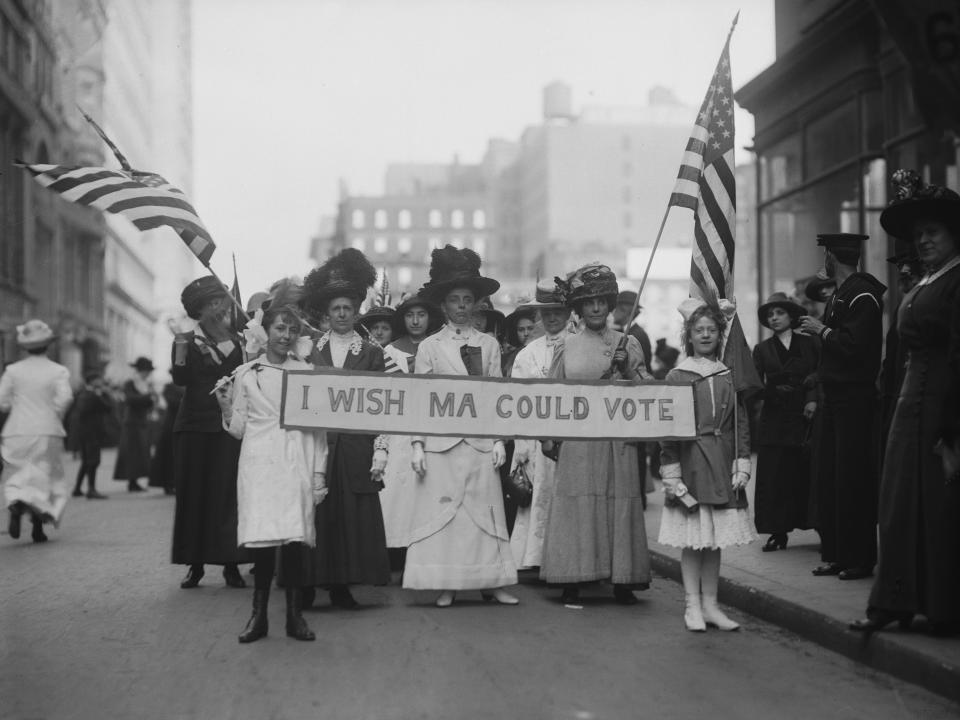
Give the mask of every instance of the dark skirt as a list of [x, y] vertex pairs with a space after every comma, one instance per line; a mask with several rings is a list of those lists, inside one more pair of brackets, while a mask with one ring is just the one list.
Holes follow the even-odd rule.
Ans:
[[249, 552], [237, 547], [237, 468], [241, 442], [222, 431], [217, 433], [185, 432], [174, 433], [173, 448], [176, 498], [172, 552], [172, 563], [177, 564], [207, 564], [224, 565], [249, 561]]
[[[390, 581], [390, 569], [381, 508], [378, 494], [374, 492], [354, 492], [351, 487], [350, 476], [359, 472], [368, 475], [369, 463], [361, 467], [338, 445], [330, 459], [327, 472], [328, 494], [315, 511], [316, 547], [310, 548], [304, 553], [305, 565], [302, 577], [304, 585], [323, 586], [351, 584], [384, 585]], [[280, 577], [281, 585], [286, 578]]]
[[173, 437], [172, 427], [165, 424], [160, 434], [151, 463], [149, 477], [149, 486], [167, 489], [172, 489], [174, 485], [173, 472], [174, 468]]
[[795, 529], [808, 529], [812, 527], [808, 519], [810, 480], [809, 453], [806, 448], [798, 446], [761, 446], [758, 450], [755, 504], [755, 523], [757, 531], [764, 534], [787, 533]]
[[116, 463], [113, 477], [117, 480], [132, 481], [149, 475], [150, 467], [150, 450], [149, 429], [146, 423], [140, 424], [134, 424], [126, 423], [122, 427]]

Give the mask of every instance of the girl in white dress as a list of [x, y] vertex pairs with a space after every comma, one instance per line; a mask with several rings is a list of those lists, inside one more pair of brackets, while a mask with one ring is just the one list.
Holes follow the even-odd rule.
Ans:
[[[254, 355], [264, 348], [265, 353], [236, 369], [232, 393], [224, 386], [217, 391], [223, 414], [224, 426], [230, 434], [242, 440], [238, 472], [238, 544], [252, 550], [255, 563], [255, 584], [252, 615], [239, 639], [241, 643], [253, 642], [267, 635], [267, 605], [279, 548], [280, 561], [286, 580], [286, 633], [292, 638], [305, 641], [315, 640], [315, 636], [302, 617], [302, 586], [296, 580], [306, 546], [315, 545], [314, 508], [326, 494], [325, 472], [327, 451], [325, 433], [282, 429], [279, 425], [283, 374], [287, 370], [311, 370], [311, 365], [293, 356], [297, 351], [301, 325], [289, 284], [283, 284], [247, 326], [247, 352]], [[310, 347], [308, 339], [299, 350], [305, 351]]]
[[681, 305], [680, 311], [684, 318], [684, 344], [688, 355], [665, 378], [669, 381], [693, 382], [695, 387], [697, 439], [685, 441], [666, 441], [661, 444], [661, 474], [667, 499], [663, 509], [658, 541], [663, 544], [682, 548], [681, 567], [686, 600], [684, 619], [688, 630], [702, 632], [708, 624], [723, 630], [736, 630], [739, 626], [719, 609], [717, 602], [721, 548], [751, 543], [757, 537], [748, 513], [745, 490], [750, 478], [750, 438], [746, 412], [742, 401], [736, 393], [731, 372], [718, 358], [727, 321], [726, 314], [732, 317], [735, 307], [728, 301], [720, 299], [718, 308], [692, 297]]

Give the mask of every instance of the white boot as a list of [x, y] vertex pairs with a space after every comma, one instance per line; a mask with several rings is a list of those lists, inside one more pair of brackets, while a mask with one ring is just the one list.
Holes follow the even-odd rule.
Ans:
[[708, 595], [705, 593], [702, 598], [702, 617], [706, 624], [714, 626], [723, 631], [734, 631], [739, 629], [740, 625], [726, 616], [718, 606], [716, 595]]
[[701, 605], [701, 599], [699, 594], [685, 594], [685, 608], [684, 619], [687, 629], [694, 632], [705, 632], [706, 626], [702, 612]]

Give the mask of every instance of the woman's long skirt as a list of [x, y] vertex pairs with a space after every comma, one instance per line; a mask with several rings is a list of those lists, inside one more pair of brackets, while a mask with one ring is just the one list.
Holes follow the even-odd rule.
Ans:
[[556, 486], [547, 521], [540, 577], [551, 584], [570, 584], [608, 579], [614, 583], [643, 588], [649, 585], [651, 572], [643, 510], [642, 488], [636, 449], [621, 442], [599, 441], [565, 441], [561, 447], [556, 473]]
[[757, 532], [766, 534], [788, 533], [795, 529], [809, 529], [808, 511], [810, 500], [810, 476], [809, 453], [806, 449], [798, 446], [761, 446], [758, 451], [755, 502], [755, 523]]
[[418, 482], [411, 466], [411, 436], [394, 435], [389, 437], [389, 450], [388, 461], [384, 476], [384, 488], [379, 497], [385, 531], [387, 548], [406, 548], [409, 544], [410, 533], [412, 528], [413, 506], [415, 495], [414, 483]]
[[148, 426], [145, 422], [141, 424], [126, 423], [122, 427], [116, 463], [113, 478], [117, 480], [134, 481], [141, 477], [148, 477], [150, 473], [150, 443]]
[[8, 507], [17, 502], [23, 503], [32, 512], [38, 516], [49, 516], [55, 526], [59, 525], [69, 495], [64, 475], [62, 456], [64, 446], [62, 437], [52, 436], [13, 436], [3, 438], [0, 449], [4, 463], [10, 465], [4, 487], [5, 502]]
[[520, 569], [538, 568], [542, 562], [544, 541], [549, 510], [554, 495], [556, 463], [542, 454], [539, 441], [531, 440], [517, 440], [518, 445], [522, 443], [529, 444], [529, 463], [532, 467], [532, 476], [533, 492], [530, 507], [518, 509], [516, 518], [510, 537], [510, 543], [516, 565]]

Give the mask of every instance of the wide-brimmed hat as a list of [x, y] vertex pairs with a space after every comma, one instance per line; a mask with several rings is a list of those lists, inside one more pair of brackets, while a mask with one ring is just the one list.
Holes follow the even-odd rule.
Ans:
[[532, 310], [559, 309], [568, 309], [557, 289], [556, 283], [549, 283], [541, 282], [536, 285], [533, 301], [525, 302], [518, 305], [517, 310], [526, 309]]
[[40, 348], [49, 345], [56, 337], [52, 330], [44, 321], [37, 319], [32, 319], [16, 327], [17, 334], [16, 341], [19, 346], [27, 350]]
[[768, 328], [770, 327], [768, 323], [767, 316], [768, 311], [775, 307], [781, 308], [787, 312], [791, 319], [791, 327], [798, 327], [800, 317], [807, 314], [807, 310], [801, 305], [790, 298], [783, 292], [774, 292], [758, 309], [758, 318], [761, 325]]
[[383, 306], [376, 306], [371, 308], [360, 317], [358, 322], [369, 329], [370, 325], [376, 321], [382, 320], [392, 324], [396, 314], [394, 308]]
[[443, 324], [443, 317], [439, 307], [435, 303], [419, 294], [413, 294], [403, 299], [396, 308], [393, 321], [394, 327], [394, 338], [398, 338], [407, 334], [407, 330], [404, 317], [409, 310], [415, 307], [421, 307], [425, 309], [428, 315], [427, 334], [432, 333]]
[[308, 309], [322, 314], [326, 313], [329, 301], [338, 297], [356, 298], [359, 304], [365, 299], [369, 289], [374, 285], [377, 279], [377, 272], [363, 253], [354, 248], [345, 248], [318, 267], [309, 272], [303, 281], [303, 305]]
[[837, 284], [835, 279], [814, 275], [806, 283], [804, 289], [804, 295], [810, 300], [814, 302], [823, 302], [820, 293], [823, 288], [830, 287], [836, 287]]
[[137, 358], [134, 362], [130, 364], [136, 371], [153, 371], [155, 368], [151, 360], [146, 357], [142, 356]]
[[888, 263], [899, 266], [906, 264], [919, 263], [920, 259], [914, 243], [908, 241], [897, 237], [895, 240], [895, 254], [885, 259]]
[[919, 220], [932, 219], [944, 222], [955, 232], [960, 232], [960, 195], [951, 189], [935, 185], [925, 185], [916, 172], [900, 169], [893, 174], [893, 181], [895, 197], [880, 216], [881, 226], [891, 235], [908, 241], [911, 237], [913, 225]]
[[458, 287], [470, 288], [478, 298], [491, 295], [499, 289], [501, 283], [491, 278], [485, 277], [480, 274], [481, 258], [471, 249], [458, 249], [450, 244], [432, 251], [428, 282], [423, 285], [419, 292], [420, 295], [439, 303], [452, 290]]
[[526, 305], [520, 305], [512, 312], [505, 317], [505, 337], [508, 344], [515, 347], [520, 347], [519, 338], [517, 334], [517, 326], [520, 320], [527, 319], [536, 322], [535, 309]]
[[595, 298], [606, 298], [610, 311], [615, 306], [619, 290], [615, 275], [608, 266], [595, 262], [586, 265], [568, 274], [565, 280], [555, 277], [557, 291], [561, 296], [568, 307], [572, 307], [580, 301]]
[[185, 312], [191, 319], [196, 319], [204, 305], [212, 299], [225, 296], [228, 292], [228, 288], [215, 277], [208, 275], [197, 279], [188, 284], [181, 293], [181, 302]]
[[488, 320], [492, 320], [497, 324], [498, 328], [502, 330], [505, 326], [506, 316], [500, 311], [495, 308], [492, 301], [489, 297], [482, 297], [475, 305], [473, 311], [476, 314], [482, 314], [486, 316]]

